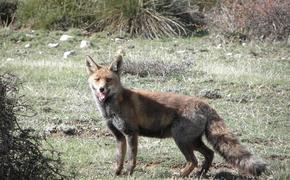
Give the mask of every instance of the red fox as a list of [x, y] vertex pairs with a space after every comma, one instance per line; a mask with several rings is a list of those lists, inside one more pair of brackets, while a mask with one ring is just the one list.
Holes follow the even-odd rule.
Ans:
[[117, 166], [115, 172], [116, 176], [120, 174], [123, 168], [126, 151], [128, 151], [128, 172], [131, 176], [136, 165], [138, 135], [143, 136], [161, 138], [165, 138], [172, 137], [187, 161], [185, 168], [180, 173], [181, 177], [187, 177], [198, 164], [194, 151], [198, 151], [204, 156], [205, 160], [198, 174], [199, 176], [206, 174], [213, 161], [214, 152], [203, 143], [202, 136], [205, 135], [207, 139], [216, 151], [229, 163], [253, 176], [260, 176], [266, 169], [266, 163], [256, 157], [248, 151], [230, 131], [223, 120], [212, 107], [198, 98], [171, 93], [152, 92], [141, 90], [132, 90], [123, 87], [120, 79], [123, 57], [123, 53], [119, 52], [114, 61], [108, 66], [104, 66], [98, 65], [90, 56], [86, 62], [87, 70], [89, 75], [88, 80], [95, 101], [100, 112], [106, 121], [108, 127], [117, 140]]

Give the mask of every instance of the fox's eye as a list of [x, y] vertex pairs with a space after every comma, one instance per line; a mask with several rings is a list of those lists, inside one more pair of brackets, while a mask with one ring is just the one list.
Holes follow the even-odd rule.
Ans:
[[107, 82], [111, 82], [112, 80], [112, 78], [107, 78], [106, 80]]
[[99, 78], [95, 78], [95, 81], [99, 81], [101, 79]]

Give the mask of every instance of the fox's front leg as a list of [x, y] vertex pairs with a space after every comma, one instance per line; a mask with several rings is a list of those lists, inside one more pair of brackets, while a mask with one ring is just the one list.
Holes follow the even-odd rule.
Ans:
[[125, 137], [112, 123], [108, 122], [107, 124], [112, 133], [115, 137], [117, 141], [117, 150], [116, 157], [117, 165], [115, 170], [115, 174], [119, 176], [123, 168], [124, 160], [126, 152], [126, 139]]
[[128, 166], [128, 171], [131, 176], [133, 172], [136, 165], [137, 150], [138, 146], [138, 135], [135, 133], [131, 134], [126, 136], [126, 137], [128, 145], [128, 161], [129, 159]]

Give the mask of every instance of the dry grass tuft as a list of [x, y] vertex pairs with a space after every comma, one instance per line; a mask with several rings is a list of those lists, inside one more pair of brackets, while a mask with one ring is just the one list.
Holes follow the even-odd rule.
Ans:
[[103, 18], [99, 21], [95, 27], [98, 31], [106, 30], [114, 33], [123, 32], [129, 33], [132, 36], [141, 36], [147, 38], [154, 39], [152, 38], [168, 37], [185, 36], [189, 35], [199, 27], [205, 26], [205, 21], [203, 16], [196, 7], [191, 5], [191, 1], [183, 0], [179, 1], [163, 0], [162, 1], [146, 0], [136, 1], [138, 0], [122, 1], [110, 0], [105, 3], [103, 7], [107, 8], [101, 12]]

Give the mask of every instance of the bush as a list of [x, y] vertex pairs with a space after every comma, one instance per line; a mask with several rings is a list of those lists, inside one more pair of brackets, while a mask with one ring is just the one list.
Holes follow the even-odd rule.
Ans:
[[4, 0], [0, 0], [0, 27], [3, 26], [7, 26], [11, 24], [14, 20], [17, 7], [18, 3], [18, 1], [16, 0], [9, 0], [11, 1]]
[[211, 29], [228, 37], [238, 36], [239, 38], [258, 39], [283, 40], [287, 40], [289, 36], [290, 32], [290, 0], [253, 0], [249, 1], [239, 0], [221, 0], [218, 4], [208, 15], [210, 21]]
[[193, 64], [193, 61], [182, 61], [179, 63], [170, 63], [159, 60], [151, 60], [141, 61], [135, 62], [137, 61], [126, 60], [122, 69], [123, 73], [128, 74], [141, 76], [139, 77], [145, 77], [149, 75], [158, 76], [163, 76], [174, 75], [179, 74], [185, 71], [185, 69], [186, 69]]
[[[90, 31], [101, 31], [105, 30], [114, 33], [127, 33], [133, 36], [142, 36], [148, 38], [157, 38], [162, 37], [190, 35], [195, 30], [204, 28], [205, 22], [204, 17], [195, 4], [206, 5], [197, 0], [119, 0], [101, 0], [97, 1], [93, 0], [24, 0], [22, 4], [19, 8], [17, 16], [21, 22], [35, 28], [62, 29], [66, 29], [70, 27], [77, 27], [89, 30]], [[208, 0], [205, 2], [211, 2], [214, 0]]]
[[20, 23], [34, 28], [53, 29], [62, 30], [66, 30], [71, 27], [84, 27], [88, 26], [97, 19], [97, 13], [96, 11], [97, 1], [91, 0], [24, 0], [19, 6], [17, 13], [17, 17]]
[[173, 0], [130, 0], [126, 1], [114, 0], [103, 1], [102, 10], [100, 18], [101, 17], [96, 26], [99, 31], [106, 30], [112, 32], [124, 32], [128, 33], [132, 36], [141, 36], [147, 38], [154, 38], [178, 36], [184, 36], [191, 35], [193, 31], [197, 30], [197, 28], [201, 28], [205, 25], [204, 16], [199, 12], [194, 0], [181, 0], [177, 1]]
[[1, 179], [41, 179], [63, 179], [66, 177], [62, 173], [62, 162], [61, 164], [59, 153], [55, 152], [52, 148], [48, 149], [44, 149], [42, 145], [42, 139], [38, 136], [33, 134], [33, 129], [22, 129], [18, 123], [16, 114], [25, 113], [29, 106], [25, 105], [20, 97], [17, 95], [19, 83], [18, 79], [12, 75], [6, 74], [4, 75], [0, 75], [0, 175]]

